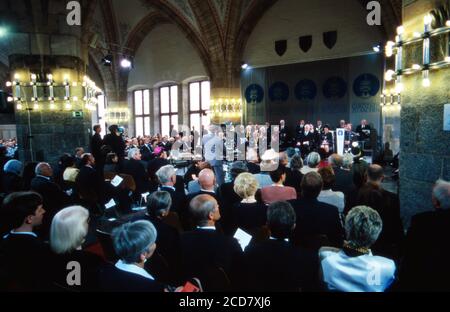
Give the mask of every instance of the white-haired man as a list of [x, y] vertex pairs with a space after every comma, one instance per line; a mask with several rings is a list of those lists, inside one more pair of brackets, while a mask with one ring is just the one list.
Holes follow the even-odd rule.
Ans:
[[418, 291], [450, 291], [450, 285], [448, 281], [450, 278], [450, 268], [448, 264], [450, 253], [448, 246], [450, 245], [450, 182], [440, 180], [435, 183], [432, 193], [432, 202], [435, 210], [417, 214], [411, 220], [411, 224], [407, 236], [405, 247], [405, 255], [402, 265], [400, 275], [400, 288], [403, 290]]
[[171, 197], [172, 201], [171, 210], [178, 213], [182, 213], [186, 206], [186, 196], [184, 192], [177, 192], [175, 186], [177, 178], [175, 168], [171, 165], [167, 165], [162, 167], [156, 172], [156, 177], [157, 175], [160, 185], [159, 191], [165, 191], [169, 193]]
[[142, 194], [148, 192], [149, 188], [149, 181], [147, 173], [144, 165], [141, 160], [141, 151], [137, 148], [131, 148], [128, 153], [128, 160], [123, 162], [123, 166], [122, 173], [130, 175], [133, 177], [136, 185], [135, 195], [134, 198], [139, 199]]

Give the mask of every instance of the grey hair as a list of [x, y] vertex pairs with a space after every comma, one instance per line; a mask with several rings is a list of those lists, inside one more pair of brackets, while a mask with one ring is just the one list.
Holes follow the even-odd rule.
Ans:
[[374, 209], [366, 206], [357, 206], [352, 208], [348, 214], [345, 221], [345, 229], [348, 242], [357, 248], [370, 248], [377, 240], [382, 230], [383, 224], [381, 217]]
[[157, 232], [154, 226], [151, 222], [142, 220], [131, 223], [131, 222], [124, 224], [113, 230], [112, 235], [114, 249], [118, 257], [126, 263], [131, 264], [140, 262], [140, 257], [144, 252], [149, 252], [152, 245], [155, 244], [157, 237]]
[[354, 161], [354, 157], [349, 153], [345, 153], [343, 157], [342, 166], [343, 168], [350, 169]]
[[290, 168], [293, 170], [301, 170], [299, 169], [303, 168], [303, 161], [300, 155], [294, 155], [291, 160], [290, 163]]
[[164, 191], [157, 191], [150, 195], [147, 200], [147, 209], [148, 213], [154, 216], [161, 216], [163, 212], [168, 212], [170, 209], [172, 204], [172, 200], [170, 195], [168, 192]]
[[314, 168], [318, 166], [321, 160], [321, 159], [320, 155], [316, 152], [313, 152], [308, 155], [306, 160], [308, 165], [310, 168]]
[[156, 172], [156, 174], [161, 184], [165, 184], [171, 181], [171, 177], [175, 175], [176, 175], [176, 173], [175, 168], [171, 165], [167, 165], [162, 167]]
[[128, 153], [128, 157], [129, 159], [133, 159], [135, 155], [139, 152], [141, 151], [137, 148], [133, 148], [131, 149], [130, 149]]
[[433, 189], [433, 195], [438, 202], [439, 202], [441, 210], [442, 209], [450, 209], [450, 182], [441, 179], [436, 182], [436, 183]]
[[42, 170], [44, 166], [46, 166], [50, 167], [50, 164], [43, 162], [42, 162], [38, 164], [35, 169], [35, 174], [38, 175], [42, 175]]

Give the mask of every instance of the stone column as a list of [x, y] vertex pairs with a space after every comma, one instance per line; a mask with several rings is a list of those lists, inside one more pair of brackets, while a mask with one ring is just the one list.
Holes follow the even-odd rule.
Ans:
[[[404, 222], [407, 226], [412, 216], [418, 213], [433, 209], [431, 198], [432, 187], [435, 181], [440, 178], [450, 181], [450, 132], [443, 131], [443, 118], [444, 104], [449, 103], [450, 77], [450, 68], [447, 67], [430, 71], [431, 86], [427, 88], [422, 85], [422, 76], [421, 72], [404, 76], [404, 90], [402, 94], [400, 150], [400, 191], [401, 211]], [[404, 1], [403, 20], [406, 38], [416, 31], [423, 32], [424, 28], [423, 16], [446, 1]], [[448, 35], [433, 39], [431, 47], [431, 62], [446, 56], [435, 52], [443, 51], [439, 47], [448, 47]], [[406, 51], [405, 62], [409, 59], [421, 59], [422, 51], [422, 45], [417, 45]]]

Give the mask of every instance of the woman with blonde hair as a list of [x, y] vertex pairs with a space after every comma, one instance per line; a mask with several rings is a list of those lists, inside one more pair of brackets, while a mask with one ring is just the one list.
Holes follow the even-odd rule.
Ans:
[[[52, 279], [53, 284], [64, 288], [79, 291], [92, 291], [98, 288], [97, 274], [99, 267], [103, 264], [103, 260], [95, 254], [82, 250], [82, 246], [88, 233], [89, 223], [89, 214], [88, 210], [80, 206], [72, 206], [59, 211], [53, 218], [50, 231], [50, 246], [53, 253], [51, 264]], [[74, 274], [69, 276], [70, 270], [71, 268]], [[75, 270], [78, 270], [78, 275]]]
[[259, 188], [259, 183], [253, 175], [249, 173], [241, 173], [236, 179], [234, 183], [234, 192], [242, 198], [241, 202], [238, 203], [233, 206], [232, 213], [235, 227], [249, 231], [262, 226], [266, 224], [266, 214], [267, 208], [264, 204], [257, 201], [255, 195]]

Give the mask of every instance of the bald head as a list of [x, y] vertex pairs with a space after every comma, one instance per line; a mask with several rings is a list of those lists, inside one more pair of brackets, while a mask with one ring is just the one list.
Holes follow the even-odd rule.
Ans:
[[203, 169], [199, 174], [198, 181], [200, 185], [203, 190], [213, 191], [215, 186], [215, 176], [213, 170], [209, 169]]
[[219, 206], [215, 198], [210, 195], [204, 194], [203, 195], [199, 195], [192, 199], [190, 203], [190, 212], [193, 219], [198, 226], [203, 226], [214, 225], [220, 218]]
[[383, 169], [381, 166], [377, 165], [370, 165], [367, 172], [368, 180], [369, 182], [376, 183], [381, 183], [383, 179], [384, 175]]

